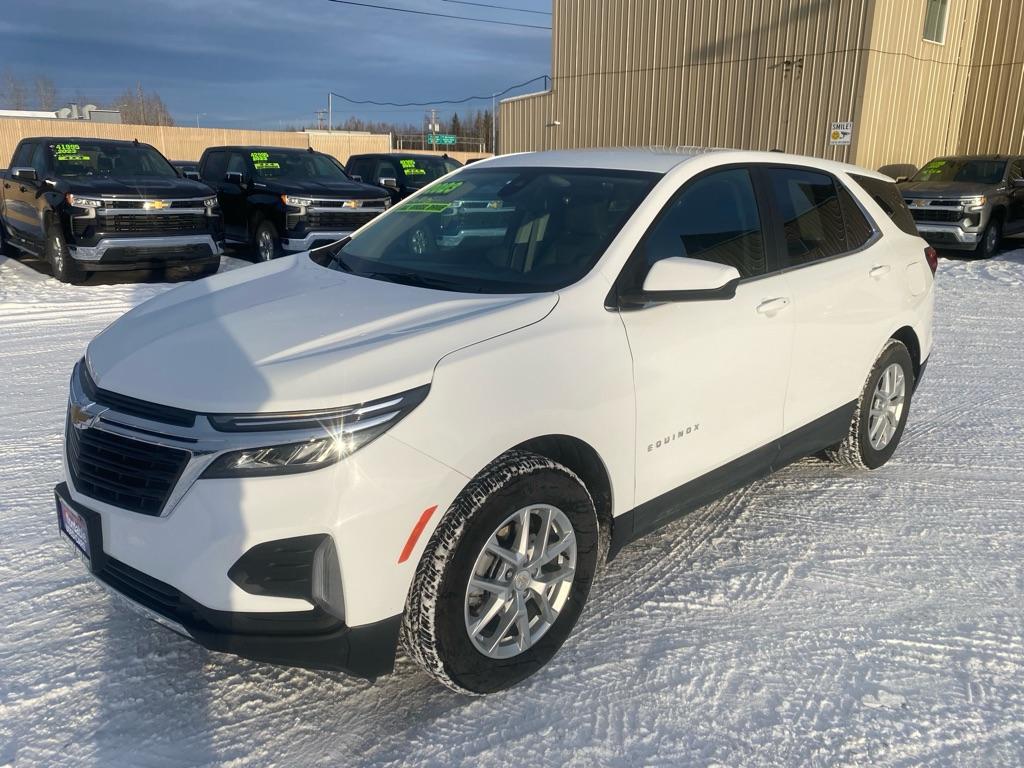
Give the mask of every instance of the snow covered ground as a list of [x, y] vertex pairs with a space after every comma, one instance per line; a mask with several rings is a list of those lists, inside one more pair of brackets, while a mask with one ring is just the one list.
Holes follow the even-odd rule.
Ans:
[[1024, 249], [986, 262], [944, 260], [939, 273], [936, 348], [900, 450], [887, 468], [858, 474], [808, 460], [698, 512], [626, 550], [610, 567], [572, 638], [547, 669], [513, 691], [481, 699], [458, 698], [402, 660], [396, 674], [373, 685], [338, 675], [279, 668], [210, 653], [112, 604], [56, 539], [51, 488], [57, 479], [68, 374], [90, 338], [128, 308], [168, 288], [166, 284], [102, 282], [80, 287], [61, 286], [32, 264], [0, 260], [0, 647], [0, 766], [352, 765], [757, 766], [1024, 766]]

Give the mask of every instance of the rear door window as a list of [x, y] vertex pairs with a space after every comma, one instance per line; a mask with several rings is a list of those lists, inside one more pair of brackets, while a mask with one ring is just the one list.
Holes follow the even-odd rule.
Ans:
[[790, 266], [799, 266], [840, 255], [851, 250], [847, 237], [839, 194], [834, 180], [829, 174], [798, 168], [785, 168], [775, 167], [765, 169], [771, 195], [780, 218], [785, 241], [784, 253]]
[[912, 215], [895, 183], [861, 175], [851, 174], [851, 178], [865, 191], [869, 194], [872, 198], [903, 232], [912, 235], [918, 235], [918, 231]]

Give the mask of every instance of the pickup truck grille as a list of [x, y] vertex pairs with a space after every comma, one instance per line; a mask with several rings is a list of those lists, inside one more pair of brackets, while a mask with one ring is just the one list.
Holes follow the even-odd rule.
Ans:
[[69, 418], [66, 425], [66, 447], [69, 474], [76, 488], [88, 497], [131, 511], [152, 516], [159, 516], [179, 477], [190, 459], [190, 452], [139, 441], [94, 428], [81, 430], [73, 426]]
[[312, 230], [323, 229], [337, 229], [343, 231], [355, 230], [367, 223], [377, 216], [379, 212], [361, 212], [353, 209], [352, 211], [325, 212], [319, 211], [309, 213], [306, 220], [308, 228]]
[[911, 212], [915, 221], [924, 222], [938, 222], [955, 223], [960, 221], [965, 217], [961, 210], [943, 210], [941, 209], [933, 210], [918, 208], [912, 208]]
[[207, 228], [207, 217], [201, 214], [170, 214], [161, 213], [153, 214], [109, 215], [99, 217], [97, 224], [98, 231], [108, 233], [143, 233], [180, 234], [194, 232], [204, 232]]

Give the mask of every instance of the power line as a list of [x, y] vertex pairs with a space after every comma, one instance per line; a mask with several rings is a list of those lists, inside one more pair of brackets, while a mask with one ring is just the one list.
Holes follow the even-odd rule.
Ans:
[[[394, 107], [429, 107], [441, 105], [455, 105], [462, 104], [472, 101], [480, 101], [500, 97], [514, 90], [541, 80], [547, 81], [548, 75], [542, 75], [521, 83], [513, 85], [500, 92], [478, 96], [471, 96], [460, 99], [436, 100], [425, 102], [398, 103], [392, 102], [382, 102], [370, 100], [357, 100], [338, 93], [330, 92], [334, 96], [352, 104]], [[331, 0], [337, 2], [342, 0]]]
[[550, 26], [535, 25], [470, 17], [466, 17], [433, 12], [399, 8], [390, 6], [378, 5], [350, 0], [329, 0], [332, 2], [346, 5], [393, 11], [410, 14], [483, 23], [514, 27], [545, 30], [551, 30]]
[[442, 0], [445, 2], [457, 4], [502, 10], [523, 13], [551, 16], [552, 12], [534, 10], [502, 5], [474, 2], [467, 0]]

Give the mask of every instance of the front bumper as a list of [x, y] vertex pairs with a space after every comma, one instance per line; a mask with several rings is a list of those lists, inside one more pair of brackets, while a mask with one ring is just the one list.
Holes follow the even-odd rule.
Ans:
[[937, 247], [952, 249], [974, 250], [982, 240], [983, 232], [979, 231], [967, 231], [958, 225], [946, 225], [930, 223], [918, 222], [917, 227], [920, 234], [930, 244]]
[[308, 251], [317, 246], [335, 242], [351, 235], [354, 230], [348, 231], [316, 231], [310, 232], [303, 237], [281, 238], [281, 245], [282, 249], [289, 252], [303, 252]]
[[192, 235], [102, 238], [94, 246], [68, 245], [70, 256], [87, 270], [93, 271], [189, 265], [213, 260], [223, 254], [223, 245], [210, 234]]
[[86, 520], [89, 533], [91, 557], [84, 557], [58, 521], [58, 529], [63, 540], [86, 564], [92, 576], [119, 604], [213, 651], [229, 653], [259, 661], [289, 666], [342, 671], [359, 677], [372, 678], [392, 672], [401, 621], [400, 615], [354, 628], [320, 610], [278, 613], [222, 611], [207, 608], [176, 589], [112, 557], [104, 548], [101, 517], [95, 511], [69, 500], [71, 496], [67, 483], [62, 483], [55, 488], [55, 494]]

